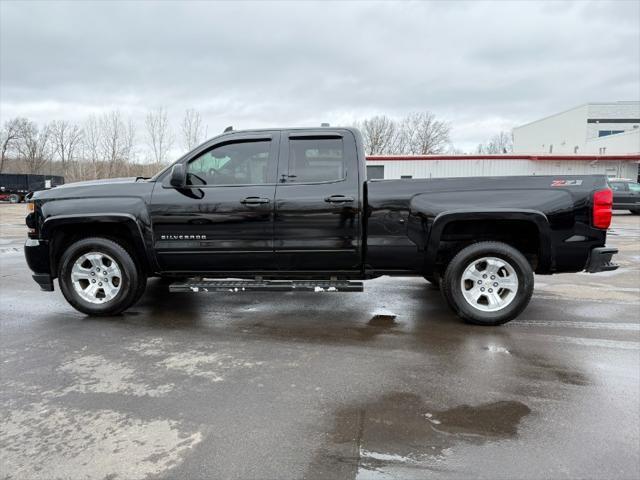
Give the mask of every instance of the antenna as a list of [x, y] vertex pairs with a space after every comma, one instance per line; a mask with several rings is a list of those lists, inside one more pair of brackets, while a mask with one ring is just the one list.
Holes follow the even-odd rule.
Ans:
[[228, 132], [233, 131], [233, 127], [231, 126], [229, 126], [224, 129], [223, 133], [227, 133]]

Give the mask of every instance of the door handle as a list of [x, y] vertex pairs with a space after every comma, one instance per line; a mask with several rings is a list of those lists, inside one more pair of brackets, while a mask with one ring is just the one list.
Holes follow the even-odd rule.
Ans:
[[241, 199], [241, 203], [245, 205], [254, 205], [267, 204], [271, 201], [269, 199], [260, 197], [248, 197], [242, 200]]
[[333, 195], [325, 198], [325, 202], [334, 203], [346, 203], [353, 202], [354, 198], [349, 196], [339, 195]]

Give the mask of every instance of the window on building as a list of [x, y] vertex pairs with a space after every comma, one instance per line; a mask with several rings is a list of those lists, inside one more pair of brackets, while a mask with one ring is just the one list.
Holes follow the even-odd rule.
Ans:
[[600, 155], [604, 155], [606, 152], [606, 147], [600, 147], [599, 149], [599, 153]]
[[616, 134], [623, 133], [624, 133], [624, 130], [599, 130], [598, 135], [599, 137], [603, 137]]
[[553, 145], [551, 145], [553, 144], [549, 145], [549, 154], [553, 153]]
[[369, 165], [366, 167], [367, 177], [369, 179], [384, 179], [384, 165]]
[[404, 179], [412, 179], [412, 175], [401, 175], [401, 177], [399, 178]]

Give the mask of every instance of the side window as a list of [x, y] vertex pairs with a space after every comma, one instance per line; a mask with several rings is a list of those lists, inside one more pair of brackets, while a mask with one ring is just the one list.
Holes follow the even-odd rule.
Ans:
[[618, 192], [626, 190], [625, 185], [624, 183], [616, 182], [611, 182], [610, 185], [611, 189]]
[[267, 140], [241, 141], [229, 143], [216, 147], [202, 154], [190, 162], [187, 167], [188, 183], [195, 185], [230, 185], [274, 183], [274, 179], [269, 177], [275, 170], [274, 159], [270, 158], [271, 141]]
[[298, 139], [292, 138], [289, 142], [289, 175], [286, 182], [305, 183], [339, 181], [346, 178], [346, 173], [343, 142], [342, 138], [304, 138]]
[[630, 183], [629, 182], [628, 187], [631, 192], [640, 193], [640, 184], [636, 183]]

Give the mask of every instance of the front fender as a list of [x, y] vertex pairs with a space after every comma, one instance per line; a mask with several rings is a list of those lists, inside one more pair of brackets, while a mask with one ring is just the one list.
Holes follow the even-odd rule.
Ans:
[[39, 229], [40, 237], [44, 239], [51, 239], [56, 229], [69, 225], [87, 225], [87, 232], [90, 232], [90, 224], [120, 224], [127, 228], [133, 240], [133, 246], [138, 256], [145, 261], [150, 270], [156, 270], [155, 258], [151, 255], [152, 249], [152, 233], [151, 224], [146, 205], [142, 199], [129, 197], [116, 199], [112, 198], [104, 199], [100, 202], [95, 199], [80, 200], [76, 199], [67, 199], [43, 203], [41, 210], [41, 216]]

